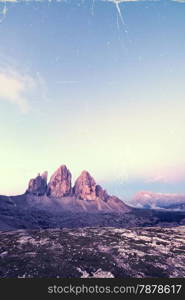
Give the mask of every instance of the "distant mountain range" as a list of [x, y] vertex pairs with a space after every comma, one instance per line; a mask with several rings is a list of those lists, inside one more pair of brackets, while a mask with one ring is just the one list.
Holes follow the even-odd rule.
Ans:
[[131, 202], [129, 203], [135, 207], [142, 208], [159, 209], [178, 210], [182, 211], [183, 209], [185, 212], [185, 195], [179, 194], [158, 193], [155, 193], [147, 191], [143, 191], [136, 193]]
[[[141, 207], [153, 208], [158, 206], [151, 205], [149, 199], [153, 198], [141, 193], [135, 199], [135, 206], [142, 208], [135, 208], [127, 205], [117, 197], [109, 195], [100, 185], [97, 185], [93, 177], [87, 171], [83, 171], [80, 176], [76, 179], [74, 186], [72, 186], [71, 179], [71, 174], [65, 165], [61, 165], [54, 173], [49, 181], [46, 180], [48, 176], [47, 172], [38, 175], [29, 181], [28, 188], [22, 195], [12, 196], [0, 196], [0, 230], [30, 229], [47, 228], [61, 228], [97, 227], [117, 227], [154, 226], [176, 226], [185, 224], [185, 211], [175, 212], [168, 212], [151, 209], [144, 209]], [[142, 203], [141, 199], [147, 200]], [[134, 206], [134, 202], [131, 204]]]

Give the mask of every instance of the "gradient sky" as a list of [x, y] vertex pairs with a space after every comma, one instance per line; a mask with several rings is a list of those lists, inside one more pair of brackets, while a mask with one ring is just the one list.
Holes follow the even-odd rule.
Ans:
[[107, 188], [108, 192], [124, 198], [129, 197], [137, 191], [144, 190], [175, 193], [185, 193], [185, 36], [185, 4], [180, 1], [131, 1], [119, 4], [123, 19], [120, 16], [115, 4], [111, 1], [91, 0], [80, 1], [76, 0], [59, 2], [37, 2], [4, 3], [0, 0], [0, 173], [0, 194], [15, 194], [24, 192], [27, 186], [28, 180], [43, 171], [48, 170], [50, 176], [60, 164], [67, 164], [75, 179], [83, 169], [88, 170], [100, 184]]

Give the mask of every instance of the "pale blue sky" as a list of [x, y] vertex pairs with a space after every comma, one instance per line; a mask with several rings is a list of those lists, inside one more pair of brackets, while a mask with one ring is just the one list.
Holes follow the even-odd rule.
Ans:
[[[24, 192], [28, 179], [45, 170], [49, 170], [49, 175], [61, 164], [66, 164], [74, 175], [74, 180], [84, 168], [89, 170], [98, 182], [104, 185], [108, 191], [122, 197], [128, 196], [141, 189], [151, 190], [159, 192], [174, 192], [185, 193], [184, 183], [185, 177], [185, 61], [185, 4], [171, 1], [119, 3], [125, 24], [123, 25], [113, 2], [97, 0], [93, 8], [91, 0], [84, 1], [72, 0], [58, 3], [52, 2], [37, 3], [33, 2], [6, 3], [7, 13], [5, 17], [0, 18], [0, 137], [1, 141], [0, 156], [0, 194], [14, 194]], [[4, 10], [4, 4], [0, 2], [0, 12]]]

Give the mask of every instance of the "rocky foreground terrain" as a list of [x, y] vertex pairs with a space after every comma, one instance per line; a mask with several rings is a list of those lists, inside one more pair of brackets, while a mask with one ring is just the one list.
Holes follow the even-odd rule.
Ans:
[[185, 226], [173, 228], [147, 228], [118, 229], [114, 228], [97, 228], [63, 229], [31, 230], [21, 230], [5, 232], [0, 232], [0, 278], [14, 277], [26, 278], [29, 277], [60, 277], [58, 278], [87, 277], [121, 278], [130, 277], [185, 277]]

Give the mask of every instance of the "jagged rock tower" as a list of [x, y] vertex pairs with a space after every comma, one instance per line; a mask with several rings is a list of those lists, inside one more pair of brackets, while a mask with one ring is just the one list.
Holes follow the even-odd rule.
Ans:
[[69, 209], [74, 211], [79, 208], [86, 211], [109, 211], [124, 212], [129, 211], [128, 206], [122, 201], [118, 198], [114, 196], [110, 196], [100, 185], [97, 185], [93, 177], [87, 171], [83, 171], [80, 175], [75, 182], [74, 187], [72, 187], [71, 180], [72, 177], [70, 172], [65, 165], [61, 165], [55, 172], [52, 176], [48, 184], [47, 183], [47, 171], [41, 175], [40, 174], [35, 178], [30, 180], [28, 188], [26, 192], [30, 196], [35, 196], [39, 197], [44, 196], [45, 201], [47, 199], [58, 201], [63, 205], [63, 209]]
[[42, 175], [38, 174], [39, 175], [35, 178], [30, 180], [29, 183], [28, 188], [26, 192], [27, 193], [32, 194], [36, 196], [41, 196], [45, 194], [47, 190], [47, 179], [48, 173], [46, 172], [45, 171]]
[[47, 193], [48, 196], [57, 197], [62, 197], [71, 195], [72, 190], [71, 183], [71, 174], [70, 172], [65, 165], [61, 165], [52, 176], [48, 184]]

